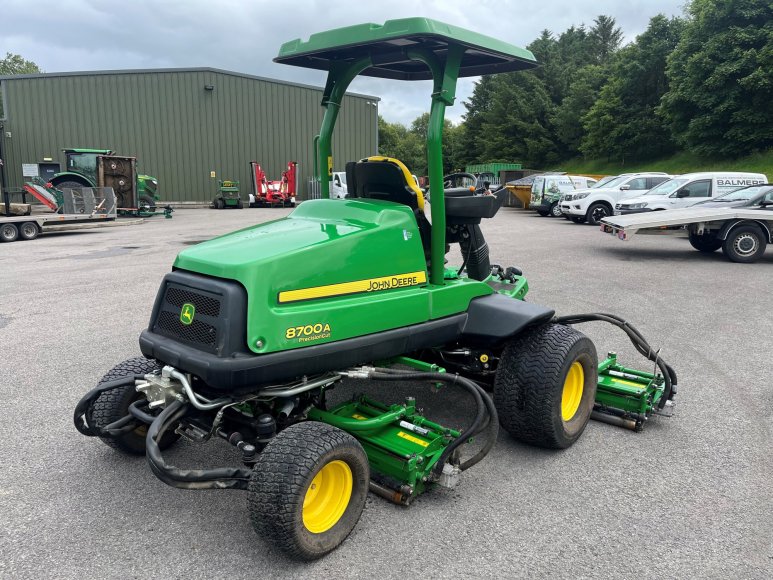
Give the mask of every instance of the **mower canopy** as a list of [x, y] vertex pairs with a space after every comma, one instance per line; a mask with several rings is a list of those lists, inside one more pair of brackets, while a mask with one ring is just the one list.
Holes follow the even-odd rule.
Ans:
[[297, 39], [283, 44], [274, 62], [327, 71], [343, 63], [353, 62], [365, 57], [370, 59], [370, 65], [358, 74], [362, 75], [399, 80], [433, 80], [433, 71], [410, 54], [417, 49], [433, 55], [438, 64], [444, 68], [452, 47], [463, 49], [457, 77], [465, 77], [523, 70], [537, 66], [533, 54], [527, 50], [484, 35], [427, 18], [408, 18], [388, 21], [382, 25], [368, 23], [312, 34], [307, 42]]

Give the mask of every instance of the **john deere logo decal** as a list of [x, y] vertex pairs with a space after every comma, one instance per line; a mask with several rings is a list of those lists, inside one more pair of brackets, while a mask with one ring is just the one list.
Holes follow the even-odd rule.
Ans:
[[193, 322], [195, 314], [195, 306], [190, 303], [185, 303], [182, 307], [180, 315], [180, 322], [185, 325], [189, 325]]

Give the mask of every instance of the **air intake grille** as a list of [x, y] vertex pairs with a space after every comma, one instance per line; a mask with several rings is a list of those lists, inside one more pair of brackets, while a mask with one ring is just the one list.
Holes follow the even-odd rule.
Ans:
[[164, 334], [190, 342], [211, 346], [216, 344], [217, 332], [215, 327], [199, 320], [195, 320], [189, 325], [185, 325], [180, 322], [179, 317], [169, 311], [161, 311], [157, 323], [159, 328]]
[[[171, 283], [167, 284], [154, 326], [154, 331], [173, 339], [188, 343], [208, 352], [216, 352], [218, 345], [218, 338], [223, 330], [221, 326], [223, 322], [220, 316], [221, 312], [225, 308], [223, 296], [205, 291], [194, 290]], [[194, 305], [193, 318], [190, 324], [183, 324], [180, 318], [182, 309], [185, 304], [190, 304]]]
[[192, 292], [173, 286], [169, 286], [166, 292], [165, 301], [169, 304], [181, 309], [184, 303], [190, 303], [194, 305], [196, 309], [196, 314], [199, 314], [212, 317], [217, 317], [220, 313], [220, 301], [214, 298], [197, 293]]

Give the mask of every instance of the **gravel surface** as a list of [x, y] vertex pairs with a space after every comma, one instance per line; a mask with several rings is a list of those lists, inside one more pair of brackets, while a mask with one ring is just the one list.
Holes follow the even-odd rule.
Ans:
[[[116, 363], [139, 354], [137, 337], [147, 322], [159, 282], [181, 249], [216, 235], [286, 215], [290, 210], [178, 210], [172, 220], [153, 219], [134, 226], [42, 235], [37, 241], [0, 244], [0, 342], [3, 346], [0, 441], [0, 577], [4, 578], [208, 578], [212, 577], [401, 578], [411, 575], [433, 578], [523, 577], [528, 578], [773, 578], [772, 412], [773, 406], [773, 320], [770, 309], [773, 249], [754, 265], [731, 264], [722, 254], [700, 255], [683, 239], [638, 236], [624, 243], [595, 229], [506, 207], [482, 225], [495, 263], [521, 266], [531, 285], [528, 300], [555, 308], [559, 314], [611, 311], [633, 322], [680, 374], [678, 404], [673, 418], [654, 417], [640, 434], [593, 421], [577, 444], [561, 453], [521, 445], [503, 432], [489, 457], [466, 473], [455, 490], [432, 490], [406, 509], [370, 495], [358, 527], [338, 550], [310, 565], [290, 561], [252, 532], [245, 491], [184, 491], [167, 487], [153, 476], [143, 458], [125, 458], [96, 439], [83, 438], [72, 426], [72, 411], [77, 401]], [[458, 427], [468, 421], [469, 401], [448, 389], [435, 394], [427, 386], [388, 384], [377, 391], [383, 400], [415, 394], [429, 417]], [[201, 447], [184, 441], [168, 454], [177, 465], [234, 465], [233, 449], [221, 441]], [[649, 368], [617, 328], [596, 323], [580, 327], [595, 341], [600, 355], [614, 349], [627, 366]], [[337, 388], [337, 397], [349, 397], [360, 385]]]

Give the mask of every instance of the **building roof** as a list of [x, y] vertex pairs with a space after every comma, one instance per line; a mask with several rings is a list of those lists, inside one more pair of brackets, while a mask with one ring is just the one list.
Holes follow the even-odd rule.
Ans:
[[[227, 70], [208, 67], [195, 67], [191, 68], [162, 68], [140, 69], [128, 69], [89, 71], [58, 72], [0, 76], [0, 81], [23, 79], [87, 76], [116, 75], [145, 74], [152, 73], [177, 73], [206, 72], [226, 75], [272, 83], [322, 91], [322, 87], [241, 73]], [[380, 97], [357, 93], [347, 92], [345, 95], [368, 99], [374, 101], [380, 101]]]

